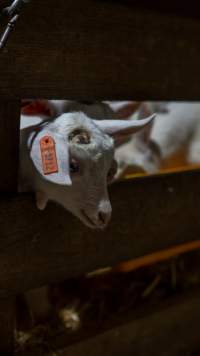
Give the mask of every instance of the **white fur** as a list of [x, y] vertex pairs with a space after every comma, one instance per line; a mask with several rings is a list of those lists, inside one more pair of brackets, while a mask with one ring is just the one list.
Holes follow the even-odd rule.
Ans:
[[172, 102], [152, 103], [145, 103], [149, 114], [158, 110], [157, 114], [151, 129], [147, 132], [146, 137], [141, 131], [136, 135], [127, 143], [121, 146], [116, 150], [115, 157], [118, 162], [119, 166], [118, 176], [122, 175], [129, 167], [136, 170], [134, 172], [142, 171], [150, 173], [154, 173], [158, 171], [163, 161], [169, 158], [183, 148], [187, 151], [187, 156], [186, 158], [188, 163], [200, 163], [200, 102]]
[[158, 115], [152, 130], [151, 139], [158, 144], [161, 150], [161, 154], [162, 158], [168, 157], [178, 150], [184, 145], [188, 145], [192, 142], [193, 135], [196, 129], [200, 124], [200, 103], [177, 102], [173, 102], [168, 104], [168, 113]]

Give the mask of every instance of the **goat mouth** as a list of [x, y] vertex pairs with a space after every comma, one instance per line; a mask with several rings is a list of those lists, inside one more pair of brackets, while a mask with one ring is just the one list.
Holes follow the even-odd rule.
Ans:
[[101, 228], [101, 226], [100, 226], [89, 217], [83, 209], [81, 209], [81, 217], [85, 224], [91, 228], [96, 229]]

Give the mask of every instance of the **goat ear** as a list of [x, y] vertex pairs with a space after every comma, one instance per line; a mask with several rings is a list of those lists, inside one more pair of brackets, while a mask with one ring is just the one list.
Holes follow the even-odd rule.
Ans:
[[22, 114], [29, 116], [29, 115], [33, 115], [44, 116], [53, 117], [55, 113], [54, 110], [53, 106], [50, 101], [46, 100], [34, 100], [24, 99], [26, 100], [22, 100], [21, 111]]
[[69, 154], [68, 143], [66, 139], [60, 135], [57, 134], [46, 129], [42, 129], [39, 133], [35, 133], [32, 137], [29, 143], [30, 152], [30, 156], [33, 163], [36, 169], [41, 176], [46, 180], [52, 183], [63, 185], [70, 185], [72, 184], [69, 172]]
[[151, 115], [150, 117], [144, 119], [138, 120], [94, 120], [96, 125], [98, 125], [100, 129], [106, 133], [106, 134], [110, 135], [115, 139], [121, 138], [125, 136], [133, 134], [144, 128], [145, 126], [150, 125], [150, 124], [155, 117], [155, 115]]

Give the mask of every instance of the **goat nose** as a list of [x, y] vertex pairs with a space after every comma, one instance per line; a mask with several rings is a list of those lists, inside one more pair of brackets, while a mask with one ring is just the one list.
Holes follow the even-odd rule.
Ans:
[[109, 221], [111, 216], [111, 212], [109, 211], [110, 212], [102, 211], [103, 210], [99, 211], [98, 216], [99, 221], [102, 225], [106, 226]]

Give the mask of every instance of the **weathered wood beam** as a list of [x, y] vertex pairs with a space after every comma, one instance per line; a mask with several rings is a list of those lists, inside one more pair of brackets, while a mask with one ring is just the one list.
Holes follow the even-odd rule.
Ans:
[[[10, 193], [17, 192], [18, 170], [19, 135], [20, 115], [20, 102], [15, 98], [6, 99], [0, 98], [0, 163], [1, 169], [0, 188], [0, 192], [8, 192]], [[4, 299], [0, 298], [0, 355], [11, 355], [13, 350], [14, 344], [15, 301], [14, 298]], [[6, 206], [1, 206], [1, 210], [4, 209], [6, 217]], [[0, 232], [3, 238], [3, 232], [0, 228]], [[0, 214], [1, 216], [2, 210]]]
[[7, 46], [0, 55], [0, 94], [7, 96], [11, 94], [20, 97], [36, 97], [80, 99], [126, 99], [130, 98], [139, 99], [200, 99], [198, 79], [200, 72], [200, 41], [200, 22], [195, 19], [145, 8], [139, 8], [129, 1], [129, 4], [118, 1], [68, 0], [46, 1], [35, 0], [27, 6], [19, 20], [16, 28], [10, 38]]
[[21, 292], [27, 289], [88, 272], [100, 267], [108, 266], [122, 261], [140, 256], [181, 243], [199, 239], [200, 233], [200, 221], [199, 217], [200, 205], [200, 171], [193, 171], [168, 175], [149, 177], [121, 182], [110, 187], [110, 193], [113, 206], [113, 219], [106, 231], [93, 231], [83, 226], [79, 221], [64, 210], [52, 203], [43, 213], [35, 208], [32, 197], [22, 195], [15, 198], [1, 198], [0, 203], [0, 296], [6, 296]]

